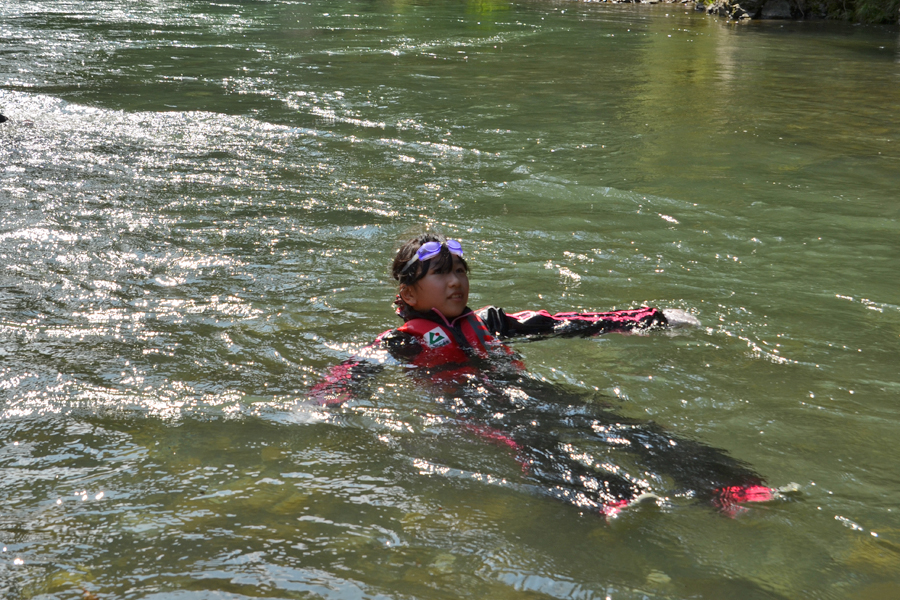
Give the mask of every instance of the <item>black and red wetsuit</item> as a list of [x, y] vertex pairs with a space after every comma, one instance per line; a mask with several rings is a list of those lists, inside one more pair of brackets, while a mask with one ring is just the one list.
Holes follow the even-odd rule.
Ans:
[[[575, 394], [559, 394], [559, 388], [524, 376], [524, 365], [502, 340], [513, 338], [589, 336], [606, 333], [644, 331], [667, 328], [670, 324], [660, 309], [650, 308], [604, 312], [550, 314], [545, 311], [526, 311], [508, 314], [494, 306], [474, 311], [467, 308], [460, 317], [450, 320], [435, 309], [424, 313], [406, 312], [403, 326], [384, 332], [359, 355], [333, 368], [309, 393], [320, 404], [339, 405], [353, 396], [353, 389], [381, 368], [374, 357], [385, 352], [401, 363], [415, 367], [415, 374], [441, 387], [454, 390], [461, 400], [456, 411], [465, 428], [487, 440], [512, 448], [527, 475], [547, 494], [584, 509], [610, 516], [654, 489], [646, 477], [635, 477], [609, 464], [585, 464], [582, 455], [560, 440], [560, 431], [589, 437], [593, 442], [636, 455], [643, 468], [670, 476], [678, 486], [677, 493], [708, 500], [729, 511], [739, 502], [771, 499], [771, 492], [751, 469], [721, 451], [694, 441], [674, 437], [655, 424], [627, 419], [577, 398]], [[473, 396], [464, 390], [476, 381], [478, 394]]]
[[377, 337], [374, 343], [360, 352], [361, 360], [349, 360], [336, 367], [310, 391], [323, 404], [339, 404], [344, 401], [348, 385], [356, 378], [364, 377], [371, 372], [371, 366], [365, 357], [380, 349], [386, 351], [394, 358], [425, 370], [435, 382], [457, 378], [463, 374], [480, 373], [486, 365], [483, 361], [493, 359], [493, 367], [506, 362], [524, 370], [511, 349], [500, 340], [518, 337], [589, 336], [611, 332], [623, 332], [666, 327], [668, 322], [659, 309], [646, 308], [598, 313], [559, 313], [552, 315], [546, 311], [525, 311], [509, 314], [498, 308], [489, 306], [476, 311], [467, 308], [460, 317], [450, 320], [435, 309], [423, 313], [405, 312], [404, 324], [398, 328], [386, 331]]

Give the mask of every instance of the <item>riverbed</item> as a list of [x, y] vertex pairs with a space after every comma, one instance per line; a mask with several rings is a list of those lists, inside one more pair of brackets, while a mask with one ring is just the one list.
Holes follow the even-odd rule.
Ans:
[[[900, 203], [900, 32], [898, 28], [764, 21], [737, 26], [676, 5], [615, 5], [567, 2], [297, 1], [257, 2], [21, 0], [0, 9], [0, 152], [0, 598], [179, 598], [652, 598], [893, 598], [900, 594], [900, 443], [896, 434], [900, 385]], [[668, 493], [608, 518], [536, 493], [508, 450], [463, 432], [441, 413], [442, 391], [423, 386], [400, 366], [387, 366], [354, 401], [331, 411], [310, 403], [307, 392], [327, 371], [397, 324], [389, 264], [401, 242], [427, 226], [462, 241], [472, 272], [470, 305], [557, 311], [660, 307], [687, 310], [702, 326], [683, 331], [513, 343], [534, 381], [632, 420], [651, 421], [678, 436], [720, 449], [790, 493], [731, 514]]]

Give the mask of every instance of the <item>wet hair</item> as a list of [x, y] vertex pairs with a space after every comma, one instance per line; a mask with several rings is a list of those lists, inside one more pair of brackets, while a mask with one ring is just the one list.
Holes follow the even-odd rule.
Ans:
[[[449, 273], [453, 267], [453, 256], [449, 251], [447, 247], [442, 245], [440, 254], [424, 261], [415, 261], [407, 271], [403, 272], [404, 267], [415, 255], [419, 248], [427, 242], [436, 241], [443, 244], [447, 239], [443, 236], [435, 233], [427, 232], [409, 240], [399, 249], [394, 259], [392, 267], [392, 277], [401, 284], [413, 285], [427, 275], [432, 267], [436, 273]], [[467, 273], [469, 269], [465, 260], [458, 257]]]

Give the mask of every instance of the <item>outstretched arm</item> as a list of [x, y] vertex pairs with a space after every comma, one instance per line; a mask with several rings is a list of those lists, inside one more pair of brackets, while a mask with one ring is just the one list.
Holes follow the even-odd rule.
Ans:
[[584, 313], [568, 312], [552, 314], [544, 310], [536, 311], [525, 311], [507, 314], [501, 308], [487, 307], [478, 311], [478, 314], [495, 336], [502, 338], [525, 336], [589, 336], [611, 332], [624, 332], [669, 327], [669, 321], [660, 309], [645, 307], [638, 309], [603, 312], [588, 312]]
[[322, 379], [310, 389], [308, 394], [310, 399], [317, 404], [327, 406], [338, 406], [351, 399], [355, 396], [355, 389], [359, 387], [363, 381], [378, 373], [382, 368], [380, 364], [354, 358], [344, 361], [330, 368]]
[[384, 363], [394, 359], [403, 359], [408, 361], [415, 357], [421, 350], [418, 339], [397, 330], [389, 330], [381, 335], [371, 344], [359, 352], [356, 356], [330, 368], [320, 381], [309, 390], [309, 398], [319, 405], [334, 406], [340, 405], [356, 396], [359, 389], [365, 386], [369, 380], [383, 369]]

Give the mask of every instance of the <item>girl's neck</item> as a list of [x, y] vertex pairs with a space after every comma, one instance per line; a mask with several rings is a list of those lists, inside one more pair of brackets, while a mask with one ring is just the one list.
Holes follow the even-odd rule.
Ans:
[[426, 311], [417, 311], [406, 305], [406, 310], [400, 315], [404, 322], [419, 318], [443, 323], [449, 326], [453, 326], [456, 321], [462, 317], [472, 312], [468, 307], [459, 315], [451, 319], [446, 316], [437, 308], [433, 308]]

